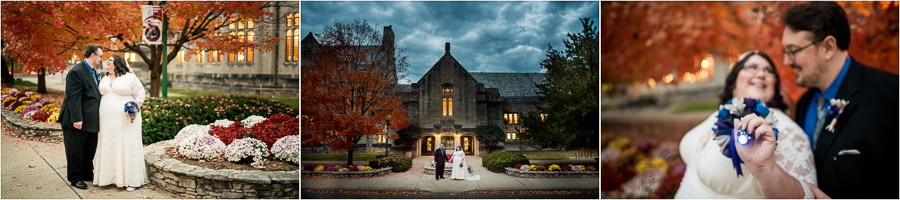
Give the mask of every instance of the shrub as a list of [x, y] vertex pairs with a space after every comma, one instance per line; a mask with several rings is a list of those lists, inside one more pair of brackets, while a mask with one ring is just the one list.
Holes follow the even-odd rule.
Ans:
[[56, 112], [52, 114], [48, 117], [47, 122], [50, 123], [58, 123], [59, 117], [59, 112]]
[[8, 96], [3, 99], [3, 106], [6, 107], [7, 107], [17, 100], [15, 97]]
[[177, 152], [186, 158], [193, 159], [197, 159], [210, 160], [215, 158], [225, 152], [226, 146], [218, 139], [209, 135], [193, 135], [183, 139], [180, 143], [176, 143]]
[[22, 113], [30, 113], [30, 112], [39, 110], [39, 105], [29, 105], [24, 109], [23, 109]]
[[210, 129], [209, 134], [219, 139], [228, 146], [237, 139], [241, 139], [247, 137], [249, 130], [242, 125], [241, 122], [235, 122], [233, 123], [229, 123], [229, 126], [219, 126], [226, 123], [214, 123], [210, 125]]
[[285, 136], [292, 135], [299, 135], [299, 119], [286, 114], [277, 114], [265, 120], [258, 123], [250, 129], [253, 136], [267, 144], [270, 147], [279, 139]]
[[369, 165], [374, 168], [382, 168], [390, 166], [393, 172], [402, 172], [406, 171], [411, 167], [412, 163], [412, 158], [406, 156], [396, 155], [385, 157], [369, 161]]
[[17, 108], [23, 105], [21, 101], [15, 100], [17, 101], [10, 101], [13, 103], [11, 103], [7, 106], [5, 107], [8, 108], [9, 110], [13, 110], [13, 111]]
[[561, 171], [561, 167], [555, 164], [551, 165], [548, 168], [549, 171]]
[[520, 168], [521, 168], [522, 164], [517, 164], [512, 167], [517, 169]]
[[[265, 157], [269, 156], [268, 148], [265, 145], [265, 144], [258, 140], [253, 138], [245, 138], [241, 139], [238, 139], [229, 145], [228, 146], [225, 152], [225, 156], [228, 161], [235, 162], [247, 162], [246, 158], [252, 158], [251, 166], [258, 168], [264, 168], [266, 163]], [[240, 127], [242, 128], [239, 123], [235, 123]]]
[[13, 110], [17, 113], [15, 114], [19, 114], [23, 113], [24, 110], [28, 107], [27, 105], [23, 105], [20, 103], [18, 104], [20, 105]]
[[482, 160], [484, 166], [490, 170], [490, 171], [500, 173], [504, 172], [504, 168], [513, 166], [517, 164], [529, 164], [530, 162], [526, 157], [520, 154], [513, 152], [495, 152], [484, 156]]
[[[272, 145], [271, 151], [275, 158], [283, 160], [297, 164], [299, 164], [299, 155], [300, 151], [298, 147], [300, 146], [300, 139], [299, 135], [290, 135], [281, 138]], [[363, 167], [360, 165], [360, 169]]]
[[562, 170], [565, 171], [572, 171], [571, 165], [567, 164], [566, 164], [562, 166]]
[[175, 137], [175, 143], [177, 144], [182, 143], [183, 140], [196, 135], [209, 135], [210, 130], [209, 126], [192, 124], [187, 126], [186, 126], [178, 131], [176, 136]]
[[248, 129], [254, 126], [254, 125], [267, 119], [267, 118], [261, 116], [253, 115], [252, 115], [241, 121], [245, 128], [249, 128]]
[[269, 116], [280, 113], [291, 115], [297, 115], [298, 111], [291, 107], [279, 102], [256, 97], [244, 96], [200, 96], [191, 98], [177, 99], [168, 99], [152, 97], [145, 101], [141, 109], [143, 120], [143, 144], [151, 144], [160, 141], [172, 139], [182, 127], [192, 124], [209, 124], [221, 119], [236, 120], [244, 119], [252, 115], [265, 116]]
[[58, 112], [59, 112], [60, 108], [58, 104], [54, 103], [50, 103], [45, 105], [39, 110], [41, 110], [49, 113]]

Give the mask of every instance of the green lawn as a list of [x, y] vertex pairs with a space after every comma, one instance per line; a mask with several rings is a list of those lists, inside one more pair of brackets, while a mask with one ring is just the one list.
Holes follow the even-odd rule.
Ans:
[[575, 151], [549, 151], [545, 152], [523, 152], [529, 160], [560, 160], [569, 159], [569, 157], [575, 157]]
[[[16, 78], [14, 82], [13, 88], [16, 88], [20, 90], [23, 89], [30, 89], [33, 91], [37, 91], [37, 84], [32, 82], [23, 80], [19, 78]], [[60, 95], [64, 96], [65, 95], [64, 91], [57, 90], [50, 88], [46, 88], [48, 94]]]
[[[347, 161], [347, 153], [342, 153], [320, 154], [307, 154], [301, 154], [301, 160], [304, 161]], [[383, 151], [382, 153], [374, 152], [376, 153], [354, 153], [353, 158], [354, 156], [354, 161], [365, 161], [374, 160], [377, 155], [384, 155]]]

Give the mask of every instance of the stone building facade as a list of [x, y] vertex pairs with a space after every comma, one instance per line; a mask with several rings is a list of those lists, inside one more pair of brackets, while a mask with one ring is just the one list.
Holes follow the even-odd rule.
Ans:
[[187, 56], [184, 50], [178, 52], [176, 59], [170, 62], [167, 70], [171, 88], [219, 92], [233, 94], [275, 96], [296, 96], [299, 92], [299, 2], [275, 2], [278, 6], [267, 8], [274, 15], [257, 22], [249, 21], [231, 25], [220, 30], [219, 34], [233, 34], [241, 38], [251, 40], [275, 36], [282, 38], [273, 50], [266, 52], [251, 48], [246, 48], [242, 51], [230, 53], [210, 50], [191, 56]]
[[444, 144], [445, 148], [452, 151], [455, 146], [460, 146], [467, 155], [483, 155], [487, 153], [487, 149], [479, 143], [474, 131], [478, 125], [497, 124], [506, 132], [506, 140], [500, 144], [504, 150], [517, 149], [517, 134], [522, 131], [520, 117], [527, 113], [535, 110], [537, 106], [542, 106], [546, 104], [539, 100], [535, 84], [542, 83], [545, 79], [544, 73], [509, 73], [469, 72], [450, 54], [450, 42], [445, 44], [445, 53], [420, 80], [409, 85], [400, 85], [403, 92], [401, 96], [403, 103], [401, 107], [409, 111], [411, 121], [424, 129], [424, 133], [413, 148], [413, 155], [431, 155], [438, 144]]

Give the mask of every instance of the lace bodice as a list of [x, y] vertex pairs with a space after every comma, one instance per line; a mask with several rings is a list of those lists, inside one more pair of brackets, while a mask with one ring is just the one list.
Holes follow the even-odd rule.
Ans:
[[126, 73], [126, 74], [116, 78], [113, 82], [109, 76], [103, 77], [100, 82], [98, 89], [102, 96], [106, 96], [110, 94], [117, 96], [128, 97], [132, 97], [135, 102], [142, 103], [145, 97], [145, 91], [143, 86], [140, 80], [132, 73]]
[[[682, 158], [690, 170], [695, 170], [700, 182], [714, 192], [724, 195], [740, 198], [763, 198], [762, 194], [754, 176], [746, 170], [743, 177], [737, 177], [730, 159], [721, 154], [720, 148], [713, 140], [713, 133], [712, 128], [716, 121], [716, 114], [714, 113], [702, 123], [688, 132], [683, 138], [679, 147]], [[805, 183], [817, 184], [815, 166], [809, 140], [801, 128], [780, 110], [772, 109], [771, 113], [779, 120], [773, 127], [779, 129], [779, 136], [774, 154], [775, 163], [796, 180], [800, 181], [804, 191], [804, 198], [814, 198], [812, 193]], [[747, 169], [746, 165], [742, 164], [743, 169]]]

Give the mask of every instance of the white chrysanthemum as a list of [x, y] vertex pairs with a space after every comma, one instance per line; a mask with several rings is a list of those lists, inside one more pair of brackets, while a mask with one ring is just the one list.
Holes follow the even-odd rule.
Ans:
[[210, 127], [214, 126], [218, 126], [227, 127], [231, 126], [234, 122], [226, 119], [221, 119], [223, 120], [218, 120], [213, 123], [209, 124]]
[[233, 162], [237, 162], [244, 158], [251, 157], [253, 158], [253, 163], [251, 163], [251, 166], [258, 168], [264, 167], [265, 157], [269, 156], [269, 152], [265, 143], [257, 139], [253, 138], [241, 138], [233, 141], [226, 149], [225, 156], [227, 160]]
[[32, 110], [32, 111], [27, 112], [29, 113], [24, 114], [24, 118], [27, 119], [31, 119], [32, 117], [36, 112], [36, 110]]
[[[277, 140], [272, 146], [272, 153], [276, 158], [297, 164], [299, 164], [299, 152], [300, 154], [299, 148], [300, 144], [299, 143], [299, 135], [288, 135]], [[359, 168], [362, 169], [362, 167]]]
[[201, 135], [209, 135], [210, 127], [211, 126], [192, 124], [183, 128], [176, 134], [175, 139], [176, 147], [178, 147], [178, 144], [182, 143], [184, 138], [187, 138], [188, 136]]
[[198, 134], [194, 135], [190, 135], [183, 139], [180, 143], [176, 144], [179, 153], [186, 158], [193, 159], [199, 159], [210, 160], [216, 158], [224, 152], [226, 148], [225, 144], [221, 140], [209, 135]]
[[530, 171], [530, 166], [528, 165], [522, 165], [520, 168], [521, 171]]
[[267, 118], [261, 116], [253, 115], [252, 115], [241, 121], [244, 127], [246, 128], [250, 128], [254, 125], [267, 119]]

